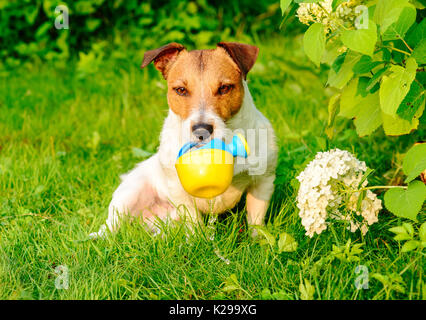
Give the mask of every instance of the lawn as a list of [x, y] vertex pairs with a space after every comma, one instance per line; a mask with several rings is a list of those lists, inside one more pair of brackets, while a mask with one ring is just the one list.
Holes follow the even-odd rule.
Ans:
[[[152, 66], [139, 70], [143, 52], [126, 53], [129, 58], [120, 60], [106, 59], [91, 73], [84, 73], [72, 62], [61, 68], [45, 64], [30, 66], [3, 76], [0, 83], [0, 299], [306, 299], [424, 299], [425, 263], [424, 252], [417, 250], [403, 254], [389, 229], [403, 221], [385, 210], [380, 211], [379, 220], [364, 237], [357, 233], [352, 234], [341, 225], [335, 224], [320, 235], [310, 238], [306, 236], [295, 203], [296, 187], [294, 178], [317, 152], [336, 147], [350, 151], [376, 171], [368, 180], [373, 184], [384, 185], [396, 177], [401, 153], [405, 152], [420, 136], [386, 137], [380, 129], [370, 137], [359, 138], [351, 121], [338, 118], [335, 139], [328, 140], [323, 132], [328, 118], [327, 101], [333, 91], [324, 88], [326, 72], [313, 67], [302, 52], [300, 38], [285, 40], [281, 38], [259, 43], [260, 55], [257, 63], [249, 75], [249, 86], [257, 106], [271, 121], [277, 133], [280, 153], [275, 192], [267, 218], [269, 232], [277, 237], [282, 231], [291, 234], [298, 243], [297, 251], [278, 253], [276, 248], [248, 236], [244, 220], [244, 203], [221, 217], [215, 226], [215, 240], [210, 240], [212, 229], [200, 228], [188, 239], [181, 225], [163, 225], [163, 237], [154, 237], [137, 224], [127, 224], [115, 235], [105, 240], [87, 240], [88, 234], [97, 230], [107, 217], [107, 207], [113, 192], [119, 183], [119, 175], [129, 170], [157, 149], [162, 122], [167, 113], [166, 84]], [[352, 244], [362, 244], [360, 253], [352, 252], [352, 259], [339, 259], [332, 255], [332, 246], [344, 246], [349, 238]], [[370, 274], [368, 288], [357, 290], [355, 286], [358, 265], [364, 265]]]

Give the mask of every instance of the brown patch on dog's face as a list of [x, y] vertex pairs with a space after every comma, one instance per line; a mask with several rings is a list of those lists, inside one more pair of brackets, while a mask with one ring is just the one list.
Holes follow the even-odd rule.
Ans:
[[244, 90], [242, 81], [257, 60], [258, 48], [250, 45], [230, 42], [221, 42], [216, 49], [188, 51], [181, 45], [177, 43], [170, 43], [160, 48], [145, 52], [142, 68], [146, 66], [153, 61], [156, 68], [161, 72], [168, 83], [168, 100], [170, 108], [184, 120], [193, 112], [197, 111], [202, 117], [203, 111], [212, 111], [224, 121], [228, 120], [240, 110], [243, 100]]
[[239, 111], [242, 104], [244, 93], [242, 82], [242, 75], [237, 65], [225, 50], [219, 47], [212, 50], [205, 50], [185, 51], [181, 52], [169, 70], [167, 75], [168, 89], [168, 99], [169, 105], [173, 112], [186, 119], [194, 109], [212, 111], [226, 121]]

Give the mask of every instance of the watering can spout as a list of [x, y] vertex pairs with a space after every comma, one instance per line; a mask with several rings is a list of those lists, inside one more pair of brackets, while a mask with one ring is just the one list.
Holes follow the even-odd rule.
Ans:
[[248, 146], [247, 142], [244, 137], [240, 134], [236, 134], [233, 138], [231, 143], [227, 145], [226, 146], [227, 151], [229, 151], [233, 156], [234, 157], [242, 157], [247, 158], [250, 153], [250, 150]]

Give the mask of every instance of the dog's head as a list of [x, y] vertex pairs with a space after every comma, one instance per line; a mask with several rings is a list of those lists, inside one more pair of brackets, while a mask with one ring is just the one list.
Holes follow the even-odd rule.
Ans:
[[171, 110], [182, 119], [191, 134], [190, 140], [198, 142], [205, 141], [217, 136], [221, 137], [221, 133], [226, 126], [226, 122], [239, 112], [243, 102], [244, 92], [243, 81], [254, 64], [258, 54], [258, 48], [251, 45], [236, 43], [220, 42], [215, 49], [187, 51], [183, 46], [177, 43], [171, 43], [160, 48], [146, 52], [141, 67], [143, 68], [153, 61], [155, 66], [167, 81], [168, 85], [168, 103]]

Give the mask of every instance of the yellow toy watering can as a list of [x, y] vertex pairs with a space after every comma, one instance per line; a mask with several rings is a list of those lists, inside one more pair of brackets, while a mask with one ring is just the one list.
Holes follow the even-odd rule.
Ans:
[[175, 165], [179, 178], [184, 189], [190, 194], [196, 197], [210, 199], [225, 192], [232, 182], [233, 172], [234, 157], [242, 157], [247, 158], [250, 152], [248, 145], [245, 139], [240, 133], [233, 137], [231, 144], [227, 144], [220, 139], [214, 139], [206, 144], [190, 142], [186, 143], [180, 150]]

